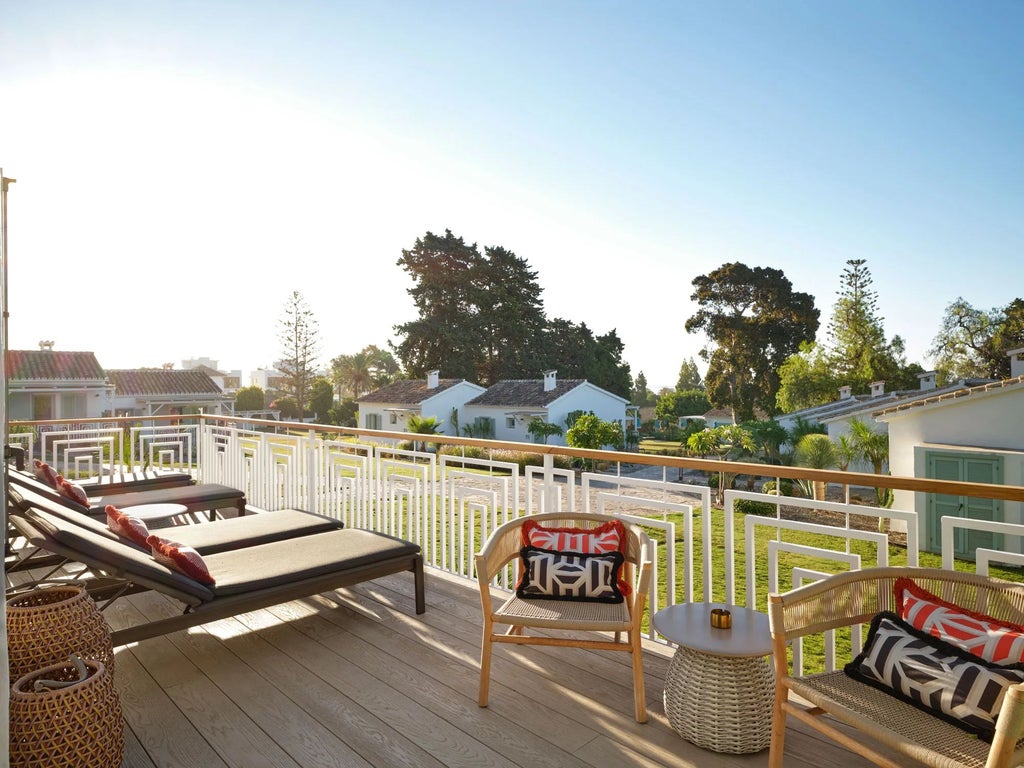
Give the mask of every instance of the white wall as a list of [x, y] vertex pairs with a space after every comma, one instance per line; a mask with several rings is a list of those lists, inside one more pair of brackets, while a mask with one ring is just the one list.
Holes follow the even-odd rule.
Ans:
[[[1024, 485], [1024, 387], [1018, 387], [977, 394], [928, 406], [914, 408], [886, 416], [890, 438], [890, 467], [893, 475], [925, 477], [925, 455], [928, 450], [977, 451], [1003, 456], [1004, 484]], [[926, 494], [908, 491], [895, 491], [894, 507], [918, 510], [924, 535]], [[1024, 512], [1020, 503], [1004, 501], [1004, 514], [1006, 522], [1024, 522]]]
[[465, 405], [467, 401], [476, 397], [485, 391], [485, 387], [463, 381], [425, 400], [421, 405], [421, 412], [424, 417], [435, 417], [442, 426], [440, 434], [456, 435], [454, 426], [451, 422], [451, 413], [454, 408], [459, 410], [459, 428], [468, 423]]
[[[566, 417], [573, 411], [592, 412], [603, 420], [617, 423], [621, 426], [625, 425], [627, 401], [603, 390], [589, 383], [585, 382], [548, 405], [548, 421], [564, 427]], [[564, 437], [550, 437], [549, 444], [566, 445]]]

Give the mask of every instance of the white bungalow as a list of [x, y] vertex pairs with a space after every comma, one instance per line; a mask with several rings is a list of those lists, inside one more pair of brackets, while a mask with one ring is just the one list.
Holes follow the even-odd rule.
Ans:
[[224, 394], [207, 373], [197, 369], [185, 370], [166, 369], [131, 369], [107, 370], [107, 375], [114, 386], [113, 407], [114, 415], [123, 416], [181, 415], [202, 413], [226, 415], [233, 412], [233, 397]]
[[[1022, 348], [1011, 351], [1011, 378], [947, 392], [937, 390], [929, 396], [895, 404], [875, 414], [875, 418], [889, 427], [891, 474], [925, 478], [1014, 485], [1024, 485], [1024, 361]], [[945, 515], [1018, 523], [1024, 522], [1024, 509], [1020, 503], [896, 490], [894, 507], [918, 510], [922, 547], [937, 551], [940, 540], [940, 518]], [[1021, 551], [1020, 541], [1003, 541], [1003, 537], [992, 533], [964, 530], [957, 533], [956, 554], [966, 555], [981, 547]]]
[[463, 409], [467, 401], [484, 392], [483, 387], [462, 379], [441, 379], [437, 370], [428, 373], [426, 379], [400, 380], [361, 396], [357, 401], [359, 417], [358, 423], [361, 428], [394, 431], [406, 431], [409, 416], [414, 415], [426, 418], [433, 417], [441, 424], [439, 434], [458, 435], [459, 425], [465, 423]]
[[[561, 426], [564, 431], [566, 418], [573, 412], [593, 413], [603, 420], [617, 423], [625, 429], [628, 400], [605, 390], [583, 379], [557, 380], [556, 370], [544, 372], [543, 380], [507, 380], [498, 382], [478, 396], [466, 403], [467, 418], [479, 428], [485, 423], [494, 439], [522, 442], [534, 442], [534, 438], [527, 430], [529, 423], [535, 418]], [[565, 437], [556, 435], [548, 438], [548, 444], [565, 445]]]
[[40, 350], [9, 350], [7, 354], [7, 370], [9, 401], [8, 406], [9, 418], [13, 420], [69, 420], [104, 416], [110, 412], [113, 389], [93, 352], [69, 351], [53, 351], [53, 342], [40, 342]]

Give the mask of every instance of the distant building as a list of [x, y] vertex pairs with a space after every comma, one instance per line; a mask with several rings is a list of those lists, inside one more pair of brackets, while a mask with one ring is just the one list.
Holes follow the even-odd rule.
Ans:
[[211, 377], [201, 370], [133, 369], [107, 370], [107, 375], [114, 388], [113, 405], [114, 415], [127, 416], [181, 415], [204, 413], [226, 415], [232, 413], [233, 397], [224, 394]]
[[113, 389], [93, 352], [71, 351], [53, 351], [53, 342], [42, 342], [40, 350], [9, 350], [7, 354], [8, 418], [12, 420], [70, 420], [108, 415], [112, 407]]
[[[534, 438], [528, 431], [528, 425], [535, 418], [560, 426], [565, 430], [567, 417], [574, 412], [592, 413], [604, 420], [619, 424], [625, 435], [628, 400], [605, 390], [583, 379], [558, 380], [556, 371], [546, 371], [542, 380], [501, 380], [465, 404], [465, 417], [479, 429], [486, 421], [488, 431], [495, 439], [522, 442], [533, 442]], [[564, 434], [548, 437], [548, 443], [555, 445], [566, 445]]]
[[[431, 371], [425, 379], [399, 380], [360, 397], [357, 401], [359, 418], [358, 425], [363, 428], [391, 431], [405, 431], [408, 418], [412, 415], [435, 418], [440, 424], [439, 434], [457, 435], [459, 430], [457, 425], [466, 423], [463, 411], [466, 401], [483, 392], [485, 388], [462, 379], [441, 379], [438, 371]], [[452, 418], [453, 412], [457, 415], [454, 424]]]

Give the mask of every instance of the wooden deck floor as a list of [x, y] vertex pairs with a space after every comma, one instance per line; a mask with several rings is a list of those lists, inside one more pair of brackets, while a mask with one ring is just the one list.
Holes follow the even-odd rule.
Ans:
[[[556, 648], [496, 647], [489, 708], [476, 706], [479, 617], [478, 593], [472, 583], [428, 570], [426, 615], [414, 614], [411, 577], [402, 575], [244, 615], [118, 649], [116, 674], [126, 721], [126, 766], [237, 767], [429, 768], [442, 766], [584, 768], [588, 766], [766, 766], [768, 751], [746, 756], [719, 755], [699, 749], [679, 737], [667, 724], [660, 694], [671, 651], [655, 644], [645, 657], [650, 720], [641, 726], [633, 720], [627, 655]], [[867, 765], [828, 741], [791, 727], [787, 740], [786, 766], [824, 768]], [[143, 594], [111, 607], [111, 624], [175, 612], [175, 604], [156, 594]]]

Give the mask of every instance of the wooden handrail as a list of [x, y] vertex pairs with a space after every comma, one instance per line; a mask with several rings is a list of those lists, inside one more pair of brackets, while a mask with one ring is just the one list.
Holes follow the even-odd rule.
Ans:
[[541, 455], [564, 456], [614, 462], [747, 475], [770, 478], [819, 481], [833, 483], [1019, 502], [1024, 502], [1024, 486], [990, 484], [818, 469], [747, 462], [656, 455], [628, 452], [582, 449], [562, 446], [441, 435], [421, 434], [239, 417], [210, 414], [189, 414], [162, 416], [89, 418], [51, 421], [19, 421], [10, 423], [31, 426], [70, 424], [129, 424], [191, 421], [254, 426], [317, 433], [326, 433], [405, 442], [412, 441], [442, 445], [476, 447], [493, 450], [506, 450]]

